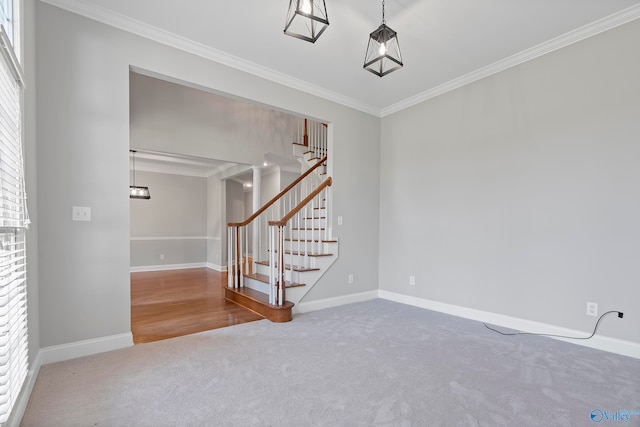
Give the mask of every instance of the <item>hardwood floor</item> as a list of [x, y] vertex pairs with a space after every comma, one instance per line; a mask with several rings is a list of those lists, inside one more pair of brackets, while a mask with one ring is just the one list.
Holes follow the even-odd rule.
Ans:
[[160, 340], [228, 326], [263, 319], [263, 317], [234, 303], [225, 300], [224, 293], [227, 278], [226, 273], [222, 273], [206, 268], [131, 273], [131, 323], [134, 343], [138, 344]]

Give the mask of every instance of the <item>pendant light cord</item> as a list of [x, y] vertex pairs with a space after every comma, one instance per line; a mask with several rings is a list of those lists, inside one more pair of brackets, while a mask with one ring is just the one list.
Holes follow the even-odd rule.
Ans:
[[386, 24], [385, 17], [385, 1], [383, 0], [382, 3], [382, 23], [385, 24]]
[[132, 164], [133, 168], [132, 172], [133, 178], [133, 184], [134, 188], [136, 186], [135, 181], [135, 155], [136, 151], [134, 150], [130, 150], [132, 154]]

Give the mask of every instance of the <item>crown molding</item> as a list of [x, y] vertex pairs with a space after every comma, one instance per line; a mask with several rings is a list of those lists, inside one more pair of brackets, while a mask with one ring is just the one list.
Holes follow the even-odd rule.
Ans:
[[[176, 175], [197, 178], [206, 178], [213, 175], [219, 171], [215, 169], [201, 172], [185, 169], [187, 168], [173, 167], [168, 165], [166, 166], [142, 166], [136, 165], [135, 172], [145, 172], [161, 174]], [[134, 170], [130, 168], [130, 171]]]
[[273, 70], [183, 37], [94, 5], [89, 5], [80, 0], [39, 0], [42, 2], [151, 40], [213, 61], [274, 82], [381, 118], [415, 105], [461, 87], [575, 43], [640, 18], [640, 4], [633, 6], [501, 60], [444, 83], [438, 86], [381, 109], [354, 99]]
[[421, 93], [382, 109], [380, 116], [384, 117], [443, 94], [479, 80], [521, 64], [606, 31], [640, 18], [640, 5], [636, 5], [589, 24], [501, 60]]
[[136, 20], [129, 17], [94, 5], [90, 5], [80, 0], [39, 0], [42, 2], [68, 11], [156, 42], [181, 50], [280, 84], [372, 115], [380, 116], [380, 109], [357, 100], [295, 78], [227, 53]]

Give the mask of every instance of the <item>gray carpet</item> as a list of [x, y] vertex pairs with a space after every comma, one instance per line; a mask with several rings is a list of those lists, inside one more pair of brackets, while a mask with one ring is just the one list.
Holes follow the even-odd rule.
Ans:
[[[21, 425], [25, 427], [124, 426], [524, 426], [578, 426], [601, 425], [640, 426], [640, 361], [543, 337], [529, 336], [504, 337], [492, 332], [480, 323], [383, 300], [371, 301], [298, 315], [290, 323], [282, 324], [260, 321], [43, 366]], [[604, 419], [599, 425], [590, 416], [596, 408], [607, 412], [607, 417], [629, 415], [629, 421]]]

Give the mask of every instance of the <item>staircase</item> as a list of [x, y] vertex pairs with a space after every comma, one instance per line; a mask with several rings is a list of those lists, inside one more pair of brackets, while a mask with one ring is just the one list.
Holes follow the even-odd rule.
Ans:
[[302, 173], [300, 177], [242, 223], [228, 223], [228, 286], [225, 291], [226, 299], [250, 309], [275, 322], [291, 321], [293, 308], [310, 290], [338, 257], [338, 242], [331, 235], [331, 192], [332, 178], [327, 175], [328, 151], [326, 141], [326, 126], [319, 123], [308, 124], [305, 119], [303, 133], [299, 137], [302, 143], [294, 142], [294, 155], [300, 158]]

